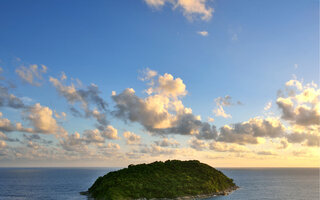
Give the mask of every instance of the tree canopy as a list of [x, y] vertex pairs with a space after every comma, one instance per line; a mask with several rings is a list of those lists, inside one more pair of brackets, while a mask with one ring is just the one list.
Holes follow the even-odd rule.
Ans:
[[89, 195], [96, 199], [115, 200], [120, 200], [146, 198], [146, 199], [155, 198], [173, 198], [185, 196], [191, 196], [207, 194], [216, 194], [225, 190], [236, 187], [232, 180], [219, 171], [208, 165], [195, 160], [185, 161], [173, 160], [169, 160], [164, 162], [155, 162], [148, 164], [129, 165], [128, 167], [114, 172], [110, 172], [102, 177], [99, 177], [92, 186], [88, 190]]

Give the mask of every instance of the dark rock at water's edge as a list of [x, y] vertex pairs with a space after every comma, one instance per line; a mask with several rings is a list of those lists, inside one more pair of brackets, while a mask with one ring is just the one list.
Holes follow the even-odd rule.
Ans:
[[98, 200], [128, 200], [137, 199], [141, 200], [152, 199], [179, 199], [183, 200], [192, 199], [199, 199], [206, 198], [218, 195], [226, 195], [238, 188], [233, 181], [218, 170], [208, 165], [195, 160], [185, 161], [173, 160], [169, 160], [164, 162], [154, 162], [149, 164], [129, 165], [127, 168], [112, 172], [110, 172], [102, 177], [99, 177], [87, 192], [81, 192], [80, 194], [86, 195], [90, 198]]

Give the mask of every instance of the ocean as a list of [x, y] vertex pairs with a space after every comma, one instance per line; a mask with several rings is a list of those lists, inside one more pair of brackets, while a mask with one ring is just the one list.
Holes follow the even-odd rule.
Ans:
[[[110, 171], [116, 170], [114, 168], [0, 168], [0, 200], [86, 200], [86, 196], [79, 195], [79, 192], [87, 190], [94, 182], [98, 177], [103, 175]], [[302, 200], [319, 200], [319, 169], [313, 168], [252, 168], [228, 169], [219, 169], [229, 177], [233, 179], [240, 188], [227, 196], [221, 196], [210, 198], [210, 200]]]

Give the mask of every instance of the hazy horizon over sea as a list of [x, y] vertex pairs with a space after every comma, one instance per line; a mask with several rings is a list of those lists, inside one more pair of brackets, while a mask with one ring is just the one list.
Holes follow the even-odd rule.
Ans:
[[[0, 200], [12, 200], [47, 199], [58, 200], [62, 199], [69, 200], [87, 199], [87, 197], [79, 194], [79, 192], [87, 190], [94, 182], [97, 178], [109, 172], [121, 168], [59, 168], [44, 167], [42, 168], [0, 168]], [[279, 199], [284, 200], [288, 199], [295, 200], [319, 200], [319, 168], [217, 168], [234, 180], [240, 188], [227, 196], [221, 196], [210, 198], [210, 200], [253, 200], [257, 199], [272, 200]]]

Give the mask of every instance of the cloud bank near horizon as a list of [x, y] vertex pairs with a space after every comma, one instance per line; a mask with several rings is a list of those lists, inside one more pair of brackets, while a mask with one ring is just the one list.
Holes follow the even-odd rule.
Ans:
[[[38, 160], [121, 159], [127, 160], [167, 157], [187, 157], [197, 154], [209, 156], [213, 153], [224, 153], [230, 156], [241, 156], [253, 159], [261, 159], [261, 156], [277, 157], [281, 156], [281, 151], [286, 150], [292, 156], [310, 156], [313, 148], [319, 148], [320, 132], [320, 91], [317, 84], [313, 82], [306, 84], [296, 79], [292, 79], [285, 83], [285, 89], [278, 93], [278, 97], [274, 101], [278, 107], [279, 116], [257, 116], [242, 122], [224, 125], [219, 128], [212, 124], [214, 120], [204, 121], [201, 116], [194, 114], [192, 109], [183, 105], [183, 100], [189, 93], [183, 80], [168, 73], [160, 74], [152, 69], [147, 68], [140, 73], [139, 79], [147, 84], [141, 98], [133, 88], [126, 88], [119, 93], [113, 90], [110, 103], [102, 97], [98, 86], [92, 83], [87, 86], [77, 79], [72, 79], [69, 85], [66, 73], [62, 72], [60, 77], [45, 76], [48, 68], [43, 65], [32, 65], [28, 67], [20, 66], [16, 69], [16, 73], [24, 82], [33, 86], [40, 90], [42, 83], [48, 82], [69, 107], [69, 111], [59, 111], [37, 102], [28, 102], [15, 94], [13, 88], [4, 77], [0, 84], [0, 107], [15, 110], [22, 120], [21, 122], [14, 121], [7, 118], [4, 112], [0, 112], [0, 160], [14, 160], [19, 159]], [[70, 114], [76, 118], [88, 119], [94, 121], [92, 128], [72, 133], [68, 132], [64, 126]], [[151, 142], [145, 139], [143, 134], [129, 130], [118, 131], [124, 127], [116, 127], [109, 122], [119, 120], [129, 125], [126, 129], [133, 125], [138, 125], [152, 138], [159, 138], [155, 141]], [[234, 105], [244, 105], [239, 101], [233, 102], [231, 96], [227, 95], [223, 97], [218, 97], [214, 100], [218, 110]], [[289, 150], [292, 145], [302, 150], [297, 154], [297, 149]], [[219, 115], [216, 111], [215, 116], [227, 117], [226, 113]], [[113, 103], [114, 108], [107, 107]], [[268, 103], [268, 111], [272, 104]], [[175, 139], [182, 137], [186, 139]]]

